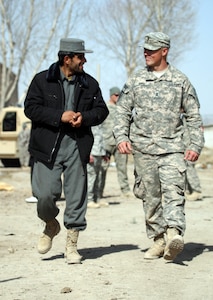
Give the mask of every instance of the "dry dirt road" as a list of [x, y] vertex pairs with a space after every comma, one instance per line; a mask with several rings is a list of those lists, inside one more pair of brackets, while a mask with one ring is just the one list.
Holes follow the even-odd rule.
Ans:
[[[165, 300], [169, 299], [178, 300], [213, 300], [213, 168], [198, 170], [203, 190], [204, 201], [186, 202], [186, 212], [187, 228], [185, 236], [185, 246], [183, 251], [174, 262], [167, 262], [163, 258], [152, 261], [143, 260], [144, 252], [153, 243], [146, 237], [143, 211], [141, 201], [133, 197], [126, 200], [121, 197], [117, 182], [116, 171], [114, 167], [110, 167], [107, 176], [107, 182], [105, 191], [106, 199], [110, 203], [109, 207], [88, 210], [87, 214], [88, 228], [79, 235], [79, 251], [85, 259], [81, 265], [67, 265], [63, 257], [66, 232], [64, 228], [54, 240], [52, 249], [43, 256], [37, 253], [36, 247], [38, 237], [43, 229], [43, 224], [36, 216], [36, 203], [25, 203], [25, 198], [31, 196], [30, 179], [29, 170], [13, 169], [7, 169], [0, 167], [0, 182], [6, 182], [13, 187], [13, 191], [0, 191], [0, 260], [1, 264], [0, 283], [0, 298], [4, 300], [40, 300], [44, 299], [63, 300], [73, 299], [84, 300]], [[58, 202], [60, 212], [58, 219], [63, 225], [64, 200]], [[133, 165], [129, 164], [129, 177], [131, 185], [133, 185]], [[72, 290], [68, 293], [63, 293], [65, 287]]]

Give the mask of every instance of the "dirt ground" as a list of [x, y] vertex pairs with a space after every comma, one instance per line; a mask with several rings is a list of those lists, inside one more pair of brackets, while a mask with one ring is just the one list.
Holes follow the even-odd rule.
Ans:
[[[143, 260], [144, 253], [153, 242], [146, 237], [143, 211], [141, 201], [133, 197], [126, 199], [121, 196], [117, 181], [116, 167], [111, 166], [108, 171], [105, 192], [105, 198], [111, 205], [97, 209], [88, 209], [87, 214], [88, 225], [86, 230], [80, 233], [78, 246], [80, 254], [85, 258], [81, 265], [66, 265], [63, 255], [65, 244], [66, 231], [63, 227], [63, 212], [65, 205], [64, 199], [58, 202], [60, 212], [58, 219], [62, 226], [62, 230], [54, 240], [52, 249], [44, 256], [37, 253], [37, 240], [45, 225], [37, 217], [35, 203], [26, 203], [25, 198], [31, 196], [30, 179], [30, 170], [0, 168], [0, 181], [8, 184], [14, 188], [10, 191], [0, 191], [0, 259], [1, 263], [0, 284], [0, 298], [6, 300], [41, 299], [65, 300], [69, 299], [88, 300], [163, 300], [171, 299], [208, 300], [213, 299], [213, 191], [213, 166], [209, 164], [203, 169], [198, 169], [203, 191], [203, 201], [186, 202], [186, 211], [187, 229], [185, 235], [185, 246], [183, 251], [174, 262], [166, 262], [163, 258], [152, 261]], [[133, 165], [130, 160], [128, 168], [130, 183], [133, 187]]]

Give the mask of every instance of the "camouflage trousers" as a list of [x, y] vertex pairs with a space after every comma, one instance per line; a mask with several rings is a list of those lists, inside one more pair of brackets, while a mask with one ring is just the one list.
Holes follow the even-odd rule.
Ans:
[[[108, 152], [112, 155], [110, 156], [114, 156], [114, 160], [116, 164], [117, 176], [118, 182], [122, 193], [125, 193], [131, 190], [129, 184], [127, 171], [128, 155], [119, 153], [118, 148], [117, 150], [116, 146], [108, 146]], [[107, 171], [110, 164], [110, 161], [107, 162], [103, 160], [102, 163], [101, 180], [101, 195], [103, 195], [104, 187], [105, 187], [106, 177]]]
[[181, 153], [168, 154], [164, 155], [152, 155], [135, 152], [134, 154], [135, 181], [134, 190], [135, 196], [143, 200], [143, 206], [145, 214], [146, 230], [148, 238], [153, 238], [166, 231], [167, 227], [174, 227], [180, 230], [180, 231], [183, 236], [185, 229], [185, 215], [184, 211], [185, 199], [184, 195], [185, 181], [186, 164]]
[[186, 179], [186, 190], [188, 190], [190, 194], [193, 192], [197, 192], [201, 193], [202, 191], [201, 187], [200, 180], [197, 174], [194, 163], [187, 161]]
[[23, 147], [21, 150], [20, 148], [19, 155], [20, 165], [23, 167], [27, 167], [29, 166], [30, 154], [27, 147], [25, 150]]
[[103, 160], [102, 156], [93, 156], [94, 160], [94, 162], [92, 163], [88, 163], [87, 165], [87, 169], [88, 187], [88, 201], [92, 201], [97, 202], [100, 200], [101, 196], [101, 174], [100, 174], [102, 167], [102, 160]]

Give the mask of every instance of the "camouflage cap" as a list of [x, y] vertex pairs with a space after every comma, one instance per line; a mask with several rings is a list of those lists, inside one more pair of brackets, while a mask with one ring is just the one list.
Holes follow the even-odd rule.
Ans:
[[112, 87], [109, 92], [110, 92], [110, 97], [115, 94], [118, 94], [119, 96], [120, 92], [120, 89], [117, 87]]
[[170, 48], [170, 40], [169, 36], [165, 34], [162, 32], [150, 32], [152, 33], [148, 33], [145, 37], [145, 41], [143, 46], [145, 49], [152, 50], [157, 50], [161, 48]]

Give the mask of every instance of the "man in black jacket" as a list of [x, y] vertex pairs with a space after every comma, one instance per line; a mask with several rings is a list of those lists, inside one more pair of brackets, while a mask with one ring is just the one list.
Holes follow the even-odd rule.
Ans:
[[86, 168], [93, 143], [93, 136], [91, 131], [91, 127], [102, 123], [108, 114], [108, 110], [104, 101], [97, 81], [83, 70], [83, 66], [86, 61], [85, 54], [93, 52], [85, 49], [84, 41], [79, 39], [61, 39], [60, 44], [60, 49], [58, 54], [59, 60], [50, 66], [49, 69], [39, 73], [34, 77], [30, 85], [25, 101], [25, 115], [32, 120], [32, 125], [29, 150], [34, 159], [34, 163], [32, 179], [32, 188], [33, 194], [38, 200], [37, 207], [38, 217], [42, 219], [46, 224], [44, 231], [38, 242], [38, 251], [42, 254], [46, 253], [52, 248], [52, 239], [60, 232], [60, 225], [56, 218], [59, 212], [56, 201], [59, 200], [62, 192], [62, 173], [63, 175], [63, 186], [66, 203], [66, 207], [64, 213], [64, 225], [67, 229], [67, 240], [65, 254], [67, 263], [81, 263], [82, 258], [77, 251], [77, 243], [79, 231], [86, 229], [86, 221], [85, 217], [87, 205], [87, 177]]

